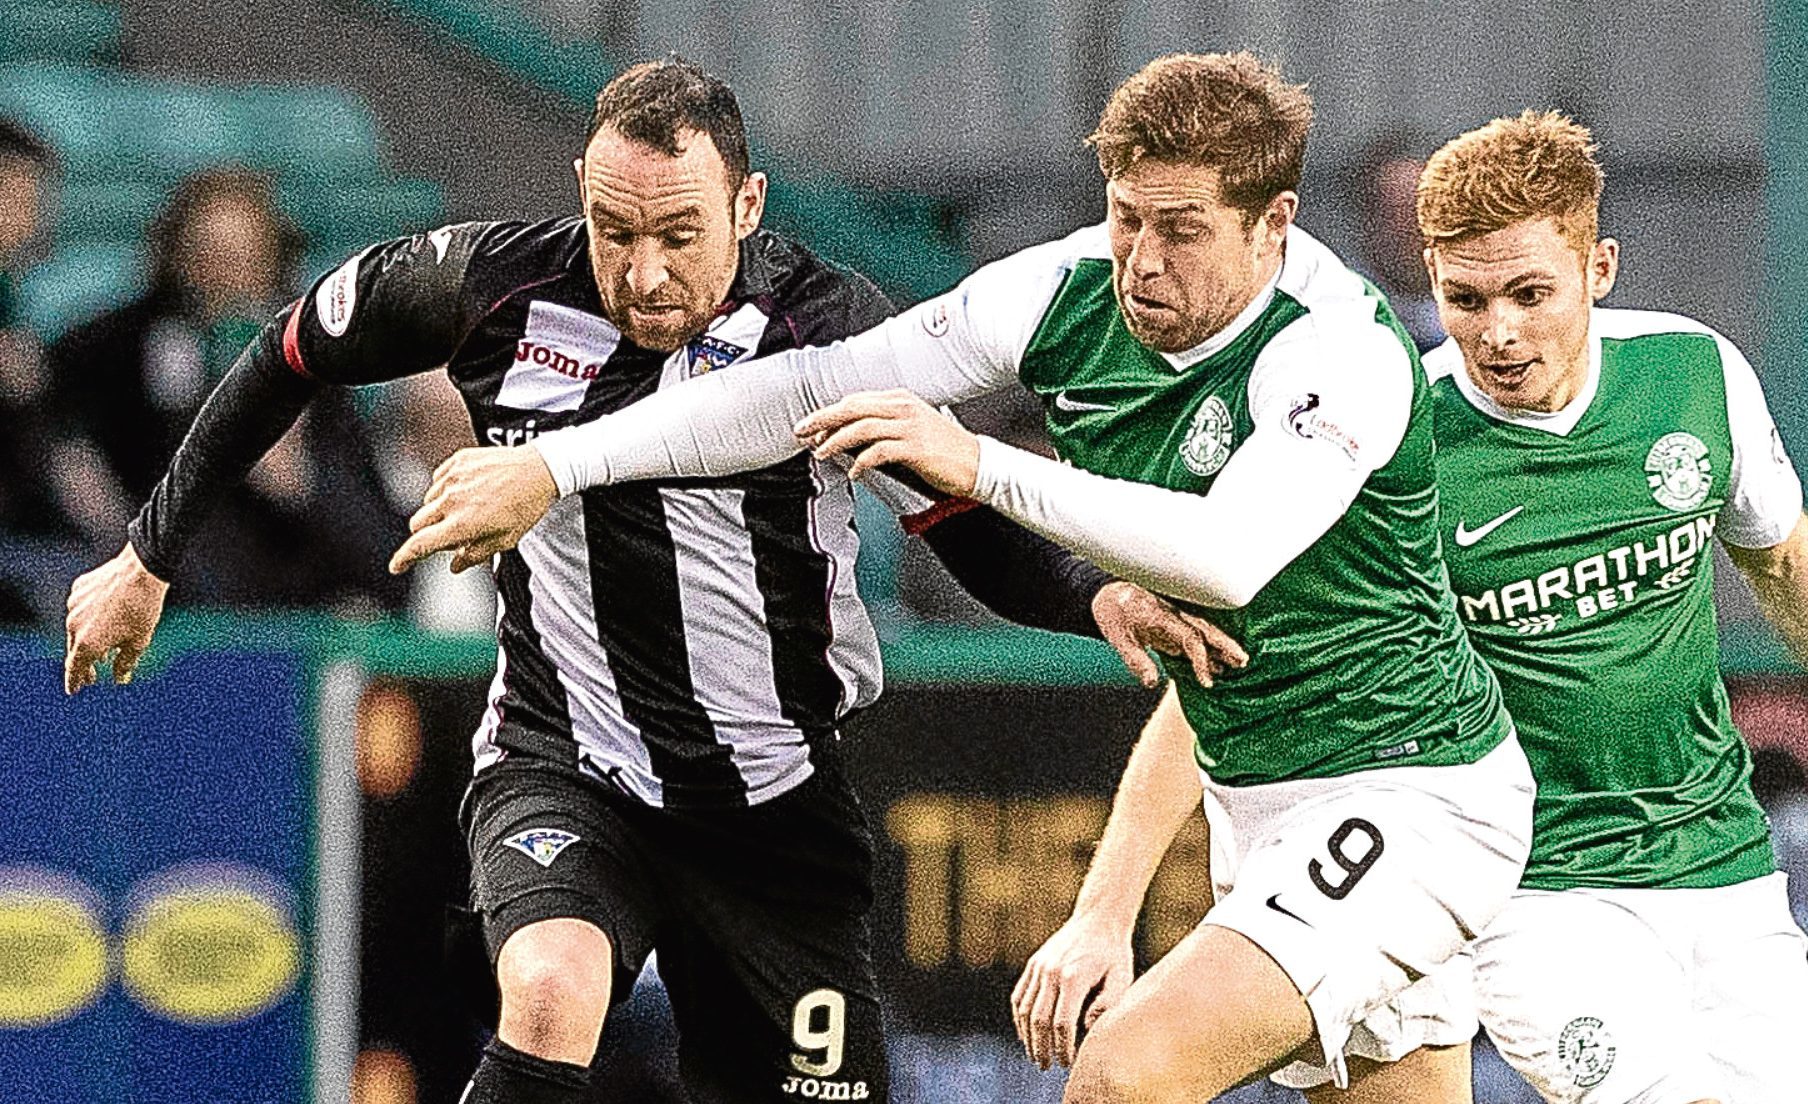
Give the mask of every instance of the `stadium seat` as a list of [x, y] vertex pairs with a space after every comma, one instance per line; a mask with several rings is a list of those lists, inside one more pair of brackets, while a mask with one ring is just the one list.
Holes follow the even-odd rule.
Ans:
[[140, 239], [164, 201], [164, 193], [150, 182], [128, 178], [113, 180], [70, 179], [64, 186], [56, 201], [55, 240], [65, 244], [92, 242], [128, 242]]
[[59, 249], [50, 258], [27, 273], [20, 285], [21, 308], [25, 318], [44, 339], [51, 340], [76, 323], [129, 298], [142, 287], [142, 256], [136, 245], [109, 242], [87, 242]]
[[111, 82], [99, 72], [61, 64], [40, 62], [0, 65], [0, 113], [15, 117], [38, 133], [57, 150], [67, 172], [82, 174], [104, 157], [111, 129], [98, 105], [106, 98]]
[[235, 139], [237, 161], [287, 177], [311, 180], [377, 179], [381, 174], [382, 149], [373, 117], [362, 101], [338, 89], [318, 87], [242, 86], [218, 89], [216, 95]]
[[39, 59], [75, 61], [107, 61], [117, 58], [120, 36], [120, 12], [112, 5], [63, 0], [7, 0], [0, 7], [0, 61]]
[[371, 242], [428, 229], [444, 221], [444, 194], [437, 183], [414, 177], [386, 181], [377, 179], [334, 183], [299, 182], [282, 190], [282, 201], [316, 248], [344, 255]]

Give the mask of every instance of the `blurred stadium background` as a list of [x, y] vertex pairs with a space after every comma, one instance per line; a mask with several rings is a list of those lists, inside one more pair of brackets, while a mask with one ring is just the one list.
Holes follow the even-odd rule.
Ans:
[[[452, 820], [494, 648], [484, 584], [433, 570], [390, 581], [380, 564], [435, 463], [470, 434], [450, 389], [429, 378], [325, 405], [259, 469], [171, 596], [177, 609], [135, 688], [64, 701], [56, 679], [62, 597], [72, 576], [109, 553], [206, 392], [264, 315], [367, 242], [460, 220], [574, 211], [569, 172], [593, 92], [622, 63], [677, 48], [735, 84], [775, 194], [768, 222], [869, 273], [903, 303], [946, 287], [973, 264], [1098, 218], [1097, 173], [1079, 144], [1111, 86], [1150, 57], [1169, 50], [1252, 47], [1310, 83], [1319, 104], [1302, 220], [1386, 287], [1425, 341], [1436, 339], [1409, 221], [1416, 159], [1462, 128], [1521, 106], [1563, 106], [1596, 129], [1610, 176], [1603, 226], [1626, 244], [1617, 304], [1682, 310], [1714, 323], [1753, 355], [1795, 456], [1808, 446], [1808, 0], [1718, 4], [1418, 3], [1194, 5], [1165, 0], [1043, 0], [982, 7], [939, 1], [246, 0], [179, 3], [7, 0], [0, 4], [0, 112], [50, 147], [51, 164], [0, 148], [0, 641], [8, 767], [0, 777], [0, 1101], [410, 1104], [454, 1099], [475, 1059], [483, 979], [447, 966], [442, 908], [463, 892], [463, 849]], [[1151, 704], [1101, 648], [991, 623], [875, 510], [860, 573], [887, 635], [890, 694], [855, 726], [856, 767], [882, 840], [881, 962], [895, 1020], [898, 1101], [1057, 1101], [1060, 1077], [1033, 1070], [1010, 1039], [1004, 998], [1019, 966], [1065, 916], [1140, 716]], [[1730, 571], [1722, 571], [1723, 659], [1802, 920], [1808, 918], [1808, 680], [1788, 664]], [[613, 1024], [605, 1100], [675, 1100], [659, 993], [651, 984]], [[1199, 838], [1186, 836], [1152, 889], [1140, 952], [1159, 955], [1205, 907]], [[968, 413], [991, 432], [1034, 442], [1035, 411], [1003, 400]], [[1485, 1052], [1478, 1057], [1478, 1100], [1496, 1104], [1533, 1098]], [[1293, 1099], [1257, 1086], [1238, 1100]]]

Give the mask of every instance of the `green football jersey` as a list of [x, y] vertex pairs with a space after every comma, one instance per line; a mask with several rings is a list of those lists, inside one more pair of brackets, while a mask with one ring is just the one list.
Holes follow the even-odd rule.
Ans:
[[1416, 353], [1382, 297], [1309, 236], [1295, 230], [1275, 286], [1205, 348], [1174, 357], [1153, 352], [1131, 337], [1116, 304], [1104, 234], [1077, 235], [1018, 361], [1019, 378], [1044, 401], [1049, 432], [1062, 460], [1095, 473], [1203, 495], [1255, 427], [1258, 406], [1301, 438], [1321, 437], [1338, 448], [1340, 430], [1318, 410], [1360, 356], [1382, 358], [1398, 380], [1405, 434], [1393, 456], [1369, 475], [1353, 504], [1314, 545], [1284, 567], [1240, 610], [1200, 610], [1240, 640], [1251, 656], [1249, 664], [1203, 689], [1185, 661], [1166, 664], [1197, 737], [1197, 761], [1215, 781], [1232, 786], [1344, 774], [1383, 766], [1456, 764], [1475, 761], [1499, 744], [1510, 730], [1495, 681], [1473, 652], [1458, 620], [1439, 546], [1430, 391]]
[[[1468, 381], [1453, 343], [1432, 352], [1440, 487], [1453, 539], [1447, 554], [1460, 611], [1477, 649], [1496, 673], [1538, 783], [1533, 851], [1523, 884], [1548, 890], [1580, 886], [1722, 886], [1761, 875], [1773, 869], [1766, 820], [1749, 787], [1750, 755], [1732, 721], [1719, 670], [1711, 546], [1723, 524], [1741, 529], [1737, 543], [1775, 543], [1800, 514], [1800, 487], [1771, 439], [1769, 418], [1749, 368], [1725, 340], [1686, 318], [1644, 312], [1596, 310], [1592, 321], [1590, 382], [1569, 408], [1555, 416], [1515, 415], [1497, 408]], [[1747, 456], [1737, 457], [1728, 396], [1735, 370], [1760, 409], [1744, 415]], [[1767, 478], [1780, 491], [1742, 494], [1733, 486], [1738, 458], [1753, 488]]]

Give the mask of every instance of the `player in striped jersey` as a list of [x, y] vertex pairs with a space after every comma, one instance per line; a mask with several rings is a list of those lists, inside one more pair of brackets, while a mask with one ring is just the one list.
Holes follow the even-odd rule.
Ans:
[[[580, 1100], [607, 1006], [655, 947], [681, 1032], [681, 1067], [695, 1100], [886, 1099], [886, 1066], [870, 949], [872, 839], [835, 751], [839, 720], [880, 692], [878, 642], [853, 586], [852, 490], [841, 466], [800, 457], [721, 479], [650, 482], [574, 495], [494, 566], [500, 601], [497, 675], [473, 744], [477, 767], [463, 815], [473, 862], [473, 896], [502, 988], [502, 1017], [465, 1104], [550, 1104]], [[478, 439], [503, 447], [619, 409], [658, 389], [757, 355], [842, 338], [884, 317], [889, 305], [870, 283], [759, 227], [765, 178], [750, 171], [739, 112], [730, 89], [687, 62], [672, 60], [630, 68], [604, 90], [578, 172], [586, 214], [539, 223], [466, 223], [364, 249], [266, 328], [213, 395], [116, 560], [76, 581], [70, 596], [66, 682], [72, 693], [93, 680], [95, 663], [117, 648], [113, 675], [123, 682], [154, 631], [168, 577], [200, 517], [287, 428], [321, 386], [377, 382], [444, 366], [465, 399]], [[979, 508], [956, 514], [943, 506], [924, 536], [990, 606], [1048, 628], [1090, 632], [1096, 612], [1132, 659], [1147, 629], [1207, 660], [1202, 635], [1144, 594]]]
[[[1207, 690], [1173, 670], [1205, 781], [1220, 896], [1203, 923], [1128, 991], [1080, 1049], [1067, 1089], [1070, 1101], [1202, 1100], [1279, 1065], [1296, 1085], [1348, 1084], [1361, 1101], [1451, 1100], [1467, 1093], [1468, 989], [1420, 982], [1491, 919], [1516, 884], [1530, 840], [1531, 779], [1493, 680], [1461, 631], [1438, 543], [1429, 390], [1411, 343], [1381, 296], [1293, 222], [1311, 105], [1303, 89], [1245, 55], [1175, 55], [1152, 62], [1113, 93], [1094, 138], [1106, 178], [1107, 222], [987, 265], [951, 292], [831, 348], [801, 350], [660, 393], [628, 412], [544, 438], [516, 453], [463, 453], [443, 469], [401, 558], [437, 547], [505, 547], [544, 506], [583, 488], [675, 474], [715, 476], [795, 454], [801, 434], [825, 454], [859, 450], [855, 472], [885, 461], [907, 464], [942, 490], [969, 493], [1131, 579], [1221, 616], [1253, 645], [1249, 664]], [[1062, 464], [968, 434], [928, 406], [1022, 382], [1039, 396]]]
[[1439, 481], [1451, 577], [1470, 637], [1497, 674], [1539, 783], [1533, 848], [1521, 889], [1474, 947], [1482, 1020], [1501, 1051], [1549, 1101], [1582, 1104], [1761, 1104], [1803, 1098], [1795, 1052], [1808, 1037], [1808, 942], [1791, 918], [1763, 812], [1750, 789], [1751, 755], [1733, 723], [1718, 668], [1713, 549], [1717, 539], [1798, 658], [1808, 663], [1808, 534], [1800, 486], [1747, 358], [1712, 328], [1677, 314], [1593, 307], [1617, 277], [1618, 243], [1596, 237], [1602, 177], [1588, 130], [1557, 113], [1500, 118], [1449, 143], [1430, 160], [1419, 184], [1419, 218], [1447, 342], [1425, 358], [1434, 379]]

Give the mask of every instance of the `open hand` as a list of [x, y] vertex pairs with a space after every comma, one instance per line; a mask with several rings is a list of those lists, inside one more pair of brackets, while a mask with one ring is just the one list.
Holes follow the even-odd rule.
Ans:
[[1250, 657], [1238, 643], [1210, 622], [1181, 610], [1138, 585], [1118, 579], [1101, 588], [1094, 597], [1091, 610], [1105, 640], [1115, 649], [1129, 670], [1148, 689], [1160, 683], [1160, 668], [1148, 655], [1148, 649], [1188, 659], [1201, 686], [1212, 686], [1214, 677], [1228, 669], [1245, 667]]
[[99, 567], [78, 577], [72, 584], [66, 607], [65, 693], [72, 695], [97, 681], [97, 667], [110, 659], [114, 683], [122, 685], [130, 683], [134, 668], [149, 644], [160, 619], [169, 585], [149, 572], [129, 542], [118, 555]]
[[463, 448], [452, 454], [437, 468], [421, 508], [410, 518], [411, 535], [390, 559], [389, 570], [398, 575], [429, 555], [453, 549], [452, 572], [461, 572], [515, 546], [559, 497], [554, 479], [538, 451], [530, 446]]
[[849, 453], [853, 457], [848, 476], [857, 479], [871, 469], [893, 463], [909, 468], [938, 490], [956, 497], [971, 497], [978, 474], [979, 439], [952, 419], [907, 390], [858, 392], [820, 409], [799, 422], [794, 431], [802, 443], [812, 448], [818, 460]]
[[1132, 981], [1134, 968], [1130, 932], [1077, 914], [1056, 931], [1030, 959], [1011, 993], [1013, 1022], [1029, 1058], [1044, 1070], [1053, 1062], [1071, 1067], [1078, 1047], [1081, 1030], [1090, 1028], [1103, 1013], [1116, 1004]]

